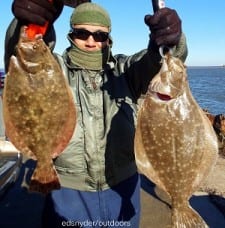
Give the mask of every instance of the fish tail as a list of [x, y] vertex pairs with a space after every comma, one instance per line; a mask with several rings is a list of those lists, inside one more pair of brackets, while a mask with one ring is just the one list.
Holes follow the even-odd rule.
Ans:
[[37, 165], [31, 178], [29, 189], [29, 191], [43, 193], [43, 194], [47, 194], [51, 191], [57, 189], [61, 188], [60, 187], [59, 179], [57, 173], [53, 164], [50, 164], [48, 167], [39, 165], [39, 163], [37, 163]]
[[192, 227], [201, 228], [207, 228], [208, 226], [199, 214], [195, 211], [189, 206], [186, 207], [177, 209], [178, 208], [174, 208], [172, 211], [172, 227], [175, 228], [194, 228]]

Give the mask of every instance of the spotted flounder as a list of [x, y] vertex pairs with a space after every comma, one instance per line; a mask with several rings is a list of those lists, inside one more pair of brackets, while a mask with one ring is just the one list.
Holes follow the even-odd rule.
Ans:
[[3, 111], [6, 133], [10, 140], [18, 150], [32, 158], [38, 161], [32, 176], [29, 189], [36, 192], [47, 193], [54, 189], [60, 188], [59, 180], [53, 164], [52, 159], [58, 156], [64, 149], [67, 145], [74, 131], [76, 120], [76, 113], [74, 104], [72, 94], [61, 70], [59, 65], [49, 49], [44, 42], [42, 38], [37, 36], [34, 40], [27, 38], [24, 27], [21, 32], [17, 48], [17, 52], [16, 56], [12, 56], [10, 60], [9, 68], [6, 79], [3, 97]]
[[180, 60], [167, 53], [162, 60], [162, 66], [158, 74], [155, 75], [150, 84], [145, 98], [139, 111], [135, 139], [135, 153], [138, 170], [150, 179], [170, 196], [171, 200], [172, 215], [171, 222], [172, 227], [207, 227], [207, 225], [201, 217], [189, 204], [189, 199], [196, 190], [201, 182], [209, 173], [216, 161], [218, 152], [217, 138], [213, 129], [208, 119], [193, 97], [190, 90], [187, 79], [186, 68]]

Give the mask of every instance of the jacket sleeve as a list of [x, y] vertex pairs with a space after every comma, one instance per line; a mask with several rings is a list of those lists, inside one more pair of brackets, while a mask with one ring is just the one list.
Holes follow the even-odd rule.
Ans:
[[[5, 69], [6, 73], [8, 70], [9, 62], [11, 55], [15, 55], [16, 51], [16, 46], [19, 40], [20, 32], [21, 28], [23, 25], [15, 18], [14, 18], [8, 27], [6, 32], [5, 39], [4, 61]], [[52, 50], [54, 49], [56, 37], [54, 28], [55, 27], [51, 26], [43, 38], [45, 42], [50, 48]]]
[[[120, 67], [122, 67], [119, 72], [124, 72], [127, 78], [128, 83], [132, 91], [137, 100], [141, 95], [146, 93], [148, 88], [148, 86], [151, 80], [160, 69], [161, 65], [161, 58], [160, 54], [153, 51], [149, 48], [148, 49], [140, 51], [140, 52], [128, 57], [119, 57], [118, 60], [120, 62]], [[185, 35], [183, 33], [182, 35], [178, 45], [177, 46], [173, 48], [173, 56], [180, 58], [183, 62], [185, 61], [188, 53], [187, 48]]]

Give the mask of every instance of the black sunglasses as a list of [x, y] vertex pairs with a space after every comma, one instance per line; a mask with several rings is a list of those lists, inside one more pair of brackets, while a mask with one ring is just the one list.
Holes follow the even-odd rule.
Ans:
[[72, 28], [72, 33], [75, 37], [76, 38], [82, 40], [86, 40], [88, 39], [91, 34], [92, 36], [96, 42], [105, 42], [109, 37], [109, 33], [101, 31], [91, 32], [85, 29]]

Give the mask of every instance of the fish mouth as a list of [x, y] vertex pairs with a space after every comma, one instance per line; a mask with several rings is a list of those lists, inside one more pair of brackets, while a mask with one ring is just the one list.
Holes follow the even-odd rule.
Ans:
[[168, 101], [172, 99], [172, 97], [170, 95], [164, 94], [157, 92], [155, 92], [155, 94], [157, 97], [158, 98], [163, 101]]
[[159, 100], [162, 101], [167, 101], [167, 102], [173, 99], [173, 97], [171, 93], [171, 86], [169, 85], [165, 85], [161, 82], [161, 78], [157, 78], [153, 79], [155, 81], [152, 81], [149, 88], [149, 92], [153, 95], [154, 98]]

